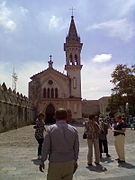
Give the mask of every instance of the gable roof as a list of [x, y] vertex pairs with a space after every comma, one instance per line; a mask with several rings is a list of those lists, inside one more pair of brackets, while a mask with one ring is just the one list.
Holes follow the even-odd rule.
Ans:
[[47, 73], [52, 72], [58, 75], [58, 76], [62, 76], [61, 77], [69, 80], [69, 77], [66, 75], [51, 67], [48, 67], [48, 68], [42, 71], [41, 72], [34, 75], [29, 78], [32, 79], [33, 81], [33, 79], [38, 77], [42, 75], [43, 74]]

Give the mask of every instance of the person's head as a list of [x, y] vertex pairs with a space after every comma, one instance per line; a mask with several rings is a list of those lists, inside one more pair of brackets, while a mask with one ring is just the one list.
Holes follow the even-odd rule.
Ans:
[[89, 119], [90, 121], [94, 121], [95, 119], [95, 115], [89, 115]]
[[44, 117], [45, 117], [43, 113], [39, 113], [38, 118], [40, 120], [44, 119]]
[[121, 115], [117, 115], [116, 118], [116, 122], [120, 122], [119, 123], [123, 121], [123, 120]]
[[65, 109], [62, 108], [58, 109], [55, 113], [56, 121], [64, 120], [65, 122], [67, 119], [67, 111]]

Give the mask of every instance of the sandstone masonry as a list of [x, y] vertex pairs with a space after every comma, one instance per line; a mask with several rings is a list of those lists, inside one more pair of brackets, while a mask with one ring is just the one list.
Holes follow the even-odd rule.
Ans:
[[34, 113], [34, 109], [31, 103], [28, 98], [17, 92], [11, 90], [11, 88], [7, 88], [5, 83], [4, 82], [1, 86], [0, 84], [0, 132], [3, 132], [8, 130], [18, 128], [27, 125], [32, 124], [32, 123], [34, 120], [35, 115]]

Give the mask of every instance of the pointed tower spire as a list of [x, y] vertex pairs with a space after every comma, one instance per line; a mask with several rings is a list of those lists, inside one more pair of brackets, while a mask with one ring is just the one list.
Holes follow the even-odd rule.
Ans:
[[81, 65], [80, 59], [80, 55], [83, 43], [80, 42], [80, 37], [78, 35], [75, 24], [74, 19], [73, 15], [72, 17], [71, 15], [71, 20], [68, 34], [66, 38], [66, 42], [64, 44], [64, 50], [66, 53], [66, 65]]
[[70, 26], [68, 34], [66, 38], [66, 42], [80, 42], [80, 37], [78, 36], [75, 24], [74, 20], [74, 16], [72, 14], [71, 19]]

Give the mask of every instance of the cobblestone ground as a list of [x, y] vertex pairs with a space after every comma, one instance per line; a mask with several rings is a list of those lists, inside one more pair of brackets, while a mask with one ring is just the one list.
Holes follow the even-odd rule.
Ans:
[[[34, 137], [34, 131], [33, 126], [27, 126], [22, 128], [6, 132], [0, 134], [0, 180], [45, 180], [47, 172], [47, 161], [46, 166], [44, 173], [39, 172], [38, 168], [39, 162], [36, 155], [37, 153], [37, 143]], [[113, 135], [110, 129], [108, 136], [109, 148], [109, 153], [111, 154], [111, 158], [107, 158], [104, 156], [101, 161], [101, 166], [98, 167], [94, 166], [91, 168], [87, 168], [87, 162], [86, 158], [87, 154], [87, 145], [86, 140], [82, 140], [83, 127], [76, 126], [79, 132], [80, 146], [79, 163], [79, 167], [74, 176], [74, 180], [101, 180], [105, 179], [114, 180], [135, 180], [135, 131], [133, 130], [127, 129], [126, 134], [125, 153], [126, 151], [126, 162], [123, 166], [119, 166], [115, 159], [117, 156], [114, 148], [113, 141]]]

